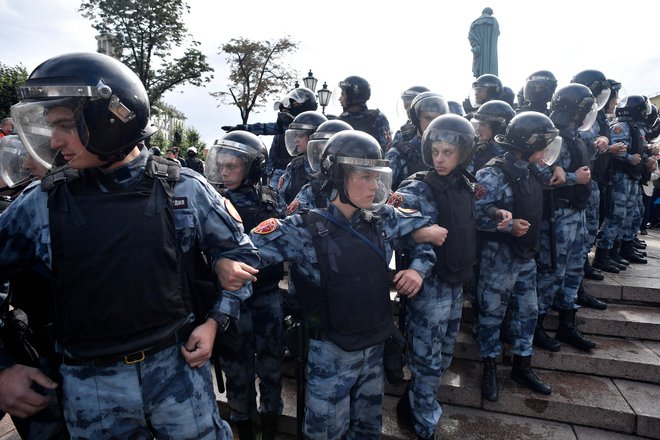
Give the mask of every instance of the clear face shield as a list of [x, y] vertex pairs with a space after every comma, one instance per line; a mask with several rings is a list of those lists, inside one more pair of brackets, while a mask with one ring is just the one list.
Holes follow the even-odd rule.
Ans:
[[292, 128], [291, 125], [298, 125], [293, 122], [285, 132], [285, 143], [288, 153], [292, 156], [297, 156], [306, 152], [308, 145], [310, 135], [314, 128], [315, 127], [305, 128]]
[[[49, 99], [38, 101], [22, 101], [12, 106], [11, 112], [15, 125], [15, 129], [23, 142], [30, 155], [42, 166], [49, 169], [53, 166], [57, 157], [60, 153], [59, 146], [67, 136], [76, 135], [80, 138], [82, 145], [86, 146], [89, 137], [87, 128], [82, 115], [82, 108], [84, 104], [84, 98], [68, 98]], [[73, 158], [68, 159], [60, 159], [67, 162]]]
[[320, 171], [320, 162], [321, 154], [330, 136], [316, 136], [315, 137], [316, 133], [311, 136], [311, 137], [307, 145], [307, 150], [306, 157], [311, 169], [315, 172]]
[[366, 159], [347, 157], [338, 157], [337, 161], [340, 166], [344, 167], [344, 190], [347, 196], [354, 205], [362, 209], [371, 210], [377, 210], [389, 200], [390, 189], [392, 184], [392, 171], [389, 165], [389, 161], [381, 159]]
[[257, 154], [248, 151], [245, 145], [234, 142], [225, 140], [221, 140], [210, 148], [205, 161], [205, 174], [209, 183], [226, 187], [231, 190], [239, 187], [245, 179], [253, 163], [257, 156]]
[[11, 135], [0, 138], [0, 177], [8, 187], [14, 187], [32, 179], [32, 174], [30, 169], [25, 167], [24, 165], [30, 156], [17, 135]]
[[579, 131], [586, 131], [590, 130], [593, 126], [597, 118], [597, 114], [599, 110], [596, 101], [594, 103], [589, 111], [585, 116], [582, 121], [582, 122], [578, 128]]
[[473, 87], [469, 98], [471, 106], [476, 109], [478, 108], [488, 100], [489, 86], [484, 86], [478, 85]]
[[546, 137], [546, 142], [549, 142], [547, 146], [543, 151], [543, 155], [541, 160], [545, 165], [551, 166], [558, 158], [561, 152], [561, 148], [563, 143], [562, 137], [556, 134], [547, 134]]
[[603, 90], [597, 95], [599, 96], [595, 96], [596, 100], [597, 110], [600, 110], [604, 108], [608, 101], [610, 96], [611, 92], [610, 88], [603, 88]]

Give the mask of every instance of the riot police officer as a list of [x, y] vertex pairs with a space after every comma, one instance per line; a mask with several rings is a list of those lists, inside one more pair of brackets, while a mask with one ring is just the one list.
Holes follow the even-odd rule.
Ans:
[[419, 438], [432, 438], [440, 419], [442, 411], [436, 397], [443, 373], [450, 364], [461, 318], [463, 302], [462, 297], [463, 284], [471, 280], [476, 259], [477, 235], [474, 217], [473, 190], [474, 178], [464, 170], [474, 150], [476, 133], [471, 123], [463, 117], [453, 114], [445, 114], [435, 118], [425, 130], [422, 139], [422, 156], [425, 164], [432, 169], [417, 174], [402, 183], [395, 195], [401, 206], [418, 210], [431, 217], [433, 222], [448, 230], [447, 241], [441, 246], [433, 247], [437, 257], [432, 276], [425, 277], [423, 291], [411, 300], [407, 300], [406, 315], [406, 326], [408, 345], [408, 362], [412, 375], [408, 388], [397, 405], [397, 416], [402, 423], [412, 427]]
[[342, 107], [343, 111], [337, 118], [348, 123], [356, 130], [366, 132], [375, 138], [381, 146], [383, 154], [390, 148], [392, 139], [391, 138], [390, 126], [386, 116], [379, 109], [368, 109], [366, 104], [371, 96], [371, 87], [368, 81], [361, 76], [349, 76], [339, 83], [341, 94], [339, 100]]
[[518, 113], [526, 111], [536, 111], [548, 115], [549, 111], [548, 106], [556, 89], [557, 83], [555, 75], [551, 72], [547, 70], [542, 70], [531, 73], [526, 79], [522, 92], [522, 102], [519, 102], [519, 108], [515, 111]]
[[532, 165], [539, 163], [553, 164], [561, 148], [561, 138], [558, 131], [547, 116], [537, 112], [525, 112], [514, 117], [506, 129], [506, 134], [499, 134], [496, 139], [506, 151], [504, 155], [493, 160], [476, 173], [481, 195], [475, 202], [476, 219], [481, 238], [480, 265], [489, 269], [480, 272], [477, 288], [478, 301], [477, 340], [480, 354], [483, 360], [482, 395], [486, 400], [494, 401], [498, 400], [498, 391], [495, 359], [501, 353], [500, 330], [507, 308], [509, 309], [511, 350], [513, 357], [511, 379], [541, 394], [551, 394], [551, 388], [540, 380], [530, 367], [534, 329], [538, 315], [536, 288], [536, 264], [535, 257], [540, 248], [541, 223], [543, 212], [543, 194], [542, 183]]
[[450, 112], [446, 100], [439, 94], [430, 91], [420, 93], [414, 98], [408, 111], [409, 120], [414, 128], [415, 132], [414, 136], [397, 144], [388, 150], [385, 157], [389, 162], [393, 172], [393, 185], [392, 189], [396, 190], [403, 180], [417, 172], [429, 169], [422, 159], [421, 142], [421, 138], [426, 128], [434, 118], [441, 115]]
[[501, 100], [503, 88], [502, 82], [496, 75], [490, 74], [483, 74], [476, 79], [472, 84], [472, 89], [469, 98], [470, 109], [465, 109], [468, 114], [468, 119], [470, 119], [472, 114], [483, 104], [491, 100]]
[[393, 146], [404, 140], [409, 140], [416, 135], [416, 129], [408, 117], [408, 112], [414, 98], [421, 93], [430, 91], [427, 87], [421, 86], [412, 86], [401, 93], [400, 97], [403, 110], [408, 118], [405, 124], [400, 127], [393, 137], [392, 142]]
[[478, 108], [471, 121], [475, 128], [478, 138], [476, 149], [475, 153], [467, 168], [471, 173], [475, 173], [493, 158], [502, 155], [505, 151], [501, 144], [494, 140], [497, 135], [504, 134], [508, 124], [515, 115], [513, 108], [506, 102], [499, 100], [493, 100], [487, 102]]
[[[282, 220], [270, 219], [257, 226], [250, 235], [260, 250], [263, 264], [267, 265], [286, 260], [291, 262], [290, 275], [296, 286], [297, 296], [303, 309], [310, 339], [307, 360], [307, 385], [304, 435], [306, 439], [378, 439], [381, 435], [381, 406], [384, 389], [383, 355], [385, 341], [392, 331], [393, 321], [390, 307], [388, 265], [391, 255], [391, 240], [430, 224], [429, 219], [416, 212], [406, 213], [382, 203], [388, 199], [391, 174], [377, 141], [371, 136], [356, 130], [347, 130], [334, 134], [327, 142], [321, 158], [321, 172], [331, 185], [330, 203], [326, 209], [316, 209], [289, 216]], [[421, 286], [423, 277], [429, 273], [435, 259], [431, 246], [421, 243], [414, 248], [412, 268], [398, 272], [392, 282], [403, 295], [415, 295]]]
[[[253, 285], [253, 295], [241, 304], [240, 317], [236, 322], [240, 339], [240, 351], [229, 356], [221, 356], [221, 364], [225, 373], [227, 398], [231, 412], [230, 417], [237, 424], [239, 439], [244, 440], [254, 439], [252, 416], [258, 409], [261, 418], [262, 438], [266, 440], [274, 440], [278, 421], [283, 409], [281, 393], [282, 385], [282, 357], [283, 353], [282, 332], [283, 319], [282, 300], [278, 285], [284, 274], [283, 263], [262, 268], [257, 281]], [[207, 179], [237, 208], [245, 229], [250, 230], [267, 218], [283, 218], [286, 206], [281, 197], [271, 188], [261, 183], [267, 155], [265, 145], [256, 135], [243, 131], [234, 131], [222, 137], [210, 148], [207, 158]], [[255, 375], [259, 380], [259, 408], [256, 405]]]
[[[237, 318], [241, 301], [251, 294], [247, 281], [253, 281], [259, 254], [231, 213], [229, 202], [217, 194], [198, 174], [186, 171], [170, 160], [149, 157], [141, 143], [156, 131], [149, 124], [149, 101], [141, 81], [128, 67], [111, 57], [96, 53], [73, 53], [52, 58], [38, 65], [18, 92], [21, 100], [11, 110], [20, 138], [33, 155], [46, 160], [53, 149], [66, 164], [42, 178], [41, 189], [30, 187], [0, 216], [0, 278], [9, 275], [13, 270], [40, 261], [52, 271], [57, 345], [63, 356], [62, 374], [65, 418], [71, 437], [126, 437], [231, 438], [230, 426], [221, 421], [213, 391], [208, 361], [217, 332], [226, 329], [232, 317]], [[184, 280], [184, 255], [201, 249], [217, 275], [220, 288], [209, 298], [200, 298]], [[35, 375], [24, 375], [20, 383], [28, 388]], [[12, 366], [0, 374], [16, 374]], [[192, 309], [197, 302], [211, 305]]]

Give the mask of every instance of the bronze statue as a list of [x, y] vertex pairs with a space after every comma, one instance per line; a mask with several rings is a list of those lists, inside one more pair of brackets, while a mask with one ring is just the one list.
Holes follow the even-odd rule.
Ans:
[[498, 66], [497, 43], [498, 37], [500, 33], [498, 21], [492, 16], [493, 11], [489, 6], [483, 9], [481, 16], [472, 22], [468, 37], [473, 55], [472, 71], [475, 78], [485, 74], [491, 74], [498, 75]]

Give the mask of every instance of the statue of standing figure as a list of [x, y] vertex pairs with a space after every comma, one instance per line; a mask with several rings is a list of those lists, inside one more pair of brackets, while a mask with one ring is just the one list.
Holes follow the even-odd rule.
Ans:
[[472, 71], [475, 78], [485, 74], [489, 74], [498, 75], [498, 66], [497, 43], [498, 37], [500, 33], [497, 19], [492, 16], [493, 11], [489, 6], [483, 9], [481, 16], [472, 22], [468, 37], [473, 55]]

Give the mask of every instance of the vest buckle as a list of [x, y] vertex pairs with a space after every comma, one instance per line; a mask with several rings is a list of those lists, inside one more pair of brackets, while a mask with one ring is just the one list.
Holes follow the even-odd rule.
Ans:
[[146, 352], [142, 351], [141, 352], [135, 353], [128, 355], [123, 356], [124, 363], [128, 365], [129, 365], [141, 362], [145, 359], [145, 353]]

